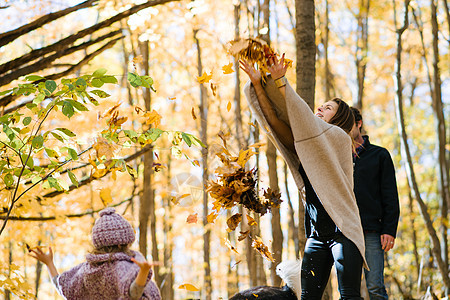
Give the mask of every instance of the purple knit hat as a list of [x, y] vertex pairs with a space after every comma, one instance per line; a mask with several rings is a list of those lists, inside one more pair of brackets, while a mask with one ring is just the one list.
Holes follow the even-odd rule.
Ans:
[[114, 208], [108, 207], [99, 212], [100, 218], [96, 220], [95, 224], [92, 229], [92, 241], [95, 248], [99, 248], [107, 246], [119, 245], [126, 244], [130, 244], [134, 242], [135, 238], [135, 233], [133, 228], [128, 221], [126, 221], [123, 217], [116, 213]]

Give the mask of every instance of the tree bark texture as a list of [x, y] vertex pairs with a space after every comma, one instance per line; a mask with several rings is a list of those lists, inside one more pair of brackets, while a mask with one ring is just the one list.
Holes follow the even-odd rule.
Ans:
[[359, 9], [358, 13], [356, 17], [358, 26], [357, 27], [357, 34], [356, 47], [355, 60], [357, 75], [358, 91], [357, 100], [355, 105], [358, 109], [362, 110], [363, 106], [364, 86], [366, 70], [367, 66], [368, 54], [368, 24], [369, 18], [370, 0], [359, 0]]
[[295, 6], [296, 10], [295, 14], [296, 22], [296, 80], [297, 84], [296, 91], [308, 104], [314, 110], [315, 80], [315, 57], [316, 53], [315, 36], [315, 6], [313, 0], [295, 0]]

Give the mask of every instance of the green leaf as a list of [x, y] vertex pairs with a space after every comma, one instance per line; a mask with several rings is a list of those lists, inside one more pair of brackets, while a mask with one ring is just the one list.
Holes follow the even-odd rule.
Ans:
[[55, 178], [51, 177], [50, 177], [47, 179], [50, 186], [51, 187], [52, 187], [59, 191], [62, 191], [62, 189], [60, 185], [59, 185], [57, 180]]
[[137, 177], [137, 173], [136, 170], [127, 164], [126, 167], [127, 171], [129, 174], [130, 175], [135, 178]]
[[137, 87], [142, 85], [142, 80], [140, 76], [136, 74], [129, 72], [127, 78], [130, 83], [133, 87]]
[[12, 89], [8, 89], [10, 90], [7, 90], [0, 92], [0, 96], [2, 96], [10, 93], [14, 90]]
[[80, 102], [69, 99], [66, 100], [71, 103], [73, 107], [74, 107], [79, 111], [88, 111], [88, 109], [85, 105]]
[[87, 85], [86, 80], [85, 80], [82, 78], [78, 78], [75, 83], [76, 86], [80, 86], [85, 87]]
[[69, 190], [69, 186], [67, 182], [64, 180], [60, 178], [58, 178], [56, 179], [58, 184], [63, 190], [67, 191]]
[[106, 75], [108, 76], [104, 76], [100, 78], [99, 78], [102, 82], [107, 83], [117, 84], [118, 82], [117, 78], [116, 77], [111, 75]]
[[100, 97], [101, 98], [105, 98], [110, 96], [110, 95], [102, 90], [92, 90], [91, 93]]
[[54, 158], [58, 158], [58, 153], [54, 150], [49, 148], [45, 148], [44, 147], [45, 151], [49, 157]]
[[27, 154], [23, 154], [21, 155], [23, 163], [27, 162], [26, 163], [26, 166], [30, 167], [28, 168], [33, 168], [34, 166], [34, 162], [32, 157], [30, 156], [29, 158]]
[[4, 182], [7, 187], [10, 187], [14, 185], [14, 179], [12, 175], [12, 174], [7, 173], [9, 174], [6, 174], [4, 178]]
[[69, 137], [73, 137], [77, 135], [70, 130], [66, 128], [56, 128], [55, 130], [61, 131], [62, 132]]
[[30, 76], [26, 76], [25, 79], [27, 81], [36, 81], [44, 79], [44, 77], [37, 75], [28, 75]]
[[33, 99], [33, 103], [35, 104], [38, 104], [42, 102], [45, 98], [46, 95], [42, 93], [40, 93]]
[[68, 148], [68, 152], [72, 160], [74, 160], [74, 161], [78, 159], [78, 157], [77, 152], [73, 149], [72, 148]]
[[146, 137], [152, 140], [152, 141], [156, 141], [161, 135], [164, 131], [158, 128], [150, 128], [146, 133]]
[[107, 72], [108, 71], [104, 68], [100, 68], [96, 70], [92, 75], [94, 77], [100, 77], [106, 74]]
[[193, 135], [191, 134], [186, 133], [186, 134], [190, 139], [193, 145], [194, 144], [196, 146], [200, 146], [204, 148], [206, 148], [206, 146], [203, 142]]
[[31, 178], [31, 182], [34, 184], [40, 181], [41, 179], [42, 181], [42, 177], [41, 177], [37, 175], [36, 175]]
[[42, 147], [44, 142], [44, 138], [42, 136], [38, 135], [39, 136], [35, 136], [32, 141], [32, 146], [37, 149], [41, 148]]
[[187, 134], [183, 132], [182, 134], [182, 138], [189, 147], [192, 145], [192, 142], [190, 138]]
[[52, 93], [56, 90], [57, 86], [56, 82], [52, 80], [49, 80], [45, 81], [45, 88]]
[[50, 133], [58, 140], [64, 143], [64, 139], [59, 135], [53, 132]]
[[96, 78], [91, 81], [92, 86], [96, 87], [97, 88], [101, 88], [99, 87], [103, 86], [104, 82], [100, 79]]
[[68, 171], [68, 175], [70, 180], [71, 180], [72, 184], [76, 186], [77, 188], [79, 184], [79, 183], [75, 175], [70, 171]]
[[25, 117], [22, 122], [24, 126], [27, 126], [31, 123], [32, 119], [31, 117]]
[[63, 114], [69, 118], [70, 119], [74, 114], [74, 109], [73, 105], [69, 102], [68, 101], [64, 101], [63, 107], [62, 110]]

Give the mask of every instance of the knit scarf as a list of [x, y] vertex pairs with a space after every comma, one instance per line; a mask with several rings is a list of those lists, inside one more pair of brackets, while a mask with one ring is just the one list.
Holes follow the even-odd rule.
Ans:
[[280, 138], [269, 124], [262, 111], [253, 86], [249, 81], [244, 89], [249, 105], [260, 126], [278, 149], [288, 165], [299, 190], [303, 191], [304, 183], [299, 171], [300, 161], [304, 168], [309, 180], [324, 208], [341, 232], [356, 245], [362, 256], [366, 268], [364, 239], [359, 212], [353, 190], [353, 170], [351, 137], [340, 128], [330, 124], [315, 116], [307, 104], [292, 88], [288, 83], [286, 87], [286, 98], [282, 95], [272, 79], [269, 76], [264, 89], [274, 107], [278, 117], [291, 127], [295, 144], [295, 152], [289, 150], [280, 142]]
[[[129, 292], [130, 286], [135, 279], [140, 268], [135, 263], [131, 261], [131, 256], [121, 252], [117, 253], [97, 254], [88, 254], [85, 262], [61, 274], [58, 278], [58, 284], [64, 297], [69, 300], [82, 299], [88, 300], [107, 299], [119, 299], [121, 300], [130, 299]], [[151, 281], [152, 271], [150, 270], [147, 280], [142, 299], [160, 300], [161, 298], [159, 291], [155, 283]], [[144, 257], [138, 252], [132, 251], [137, 261], [143, 261]]]

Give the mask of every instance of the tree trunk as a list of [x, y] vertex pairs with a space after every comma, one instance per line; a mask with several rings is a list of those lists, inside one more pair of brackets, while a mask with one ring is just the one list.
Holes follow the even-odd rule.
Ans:
[[434, 86], [432, 99], [438, 138], [437, 144], [438, 150], [438, 158], [439, 164], [438, 168], [439, 188], [441, 196], [440, 202], [441, 216], [441, 253], [446, 269], [448, 270], [449, 263], [448, 248], [448, 209], [450, 201], [449, 178], [449, 169], [446, 157], [446, 127], [443, 108], [439, 62], [438, 36], [439, 28], [437, 18], [437, 7], [436, 0], [431, 0], [431, 18], [433, 41], [433, 86]]
[[[174, 298], [174, 292], [173, 288], [174, 280], [172, 257], [173, 250], [172, 227], [173, 217], [172, 208], [172, 204], [169, 196], [163, 198], [164, 204], [164, 208], [165, 212], [163, 221], [164, 231], [164, 253], [163, 257], [164, 261], [165, 273], [160, 275], [163, 275], [163, 283], [161, 287], [161, 295], [162, 299], [173, 300]], [[169, 183], [171, 179], [171, 166], [172, 158], [169, 153], [167, 156], [167, 182]]]
[[[439, 239], [430, 216], [428, 212], [428, 208], [421, 196], [415, 176], [414, 168], [411, 155], [409, 148], [407, 135], [405, 129], [405, 124], [403, 110], [403, 100], [402, 93], [403, 91], [401, 75], [402, 34], [408, 26], [408, 12], [409, 0], [405, 0], [405, 8], [404, 23], [402, 28], [396, 30], [397, 34], [397, 48], [396, 71], [396, 98], [395, 98], [398, 127], [399, 133], [401, 137], [402, 150], [404, 153], [402, 158], [406, 160], [405, 167], [407, 171], [409, 183], [413, 188], [414, 194], [423, 218], [432, 243], [431, 250], [435, 259], [442, 277], [444, 285], [447, 290], [450, 288], [450, 280], [447, 268], [441, 254], [441, 248]], [[395, 1], [393, 1], [394, 7], [394, 23], [397, 29], [395, 5]]]
[[[284, 174], [284, 181], [285, 191], [287, 198], [289, 209], [289, 227], [288, 225], [289, 230], [288, 239], [292, 239], [294, 246], [294, 250], [296, 259], [299, 259], [299, 243], [298, 226], [296, 225], [295, 218], [295, 212], [290, 195], [288, 184], [288, 171], [286, 162], [284, 162], [284, 168], [283, 166]], [[289, 241], [288, 244], [289, 246]]]
[[359, 12], [357, 15], [357, 33], [356, 48], [355, 59], [357, 75], [358, 91], [357, 100], [355, 105], [358, 109], [362, 110], [363, 105], [364, 87], [365, 76], [367, 63], [368, 45], [368, 20], [370, 4], [370, 0], [359, 0]]
[[295, 14], [296, 18], [296, 69], [296, 80], [297, 84], [296, 91], [308, 104], [314, 110], [315, 80], [315, 57], [316, 53], [315, 36], [315, 8], [313, 0], [295, 0], [295, 4], [296, 10]]
[[[204, 256], [204, 278], [205, 298], [203, 299], [211, 300], [212, 288], [211, 280], [210, 257], [210, 231], [207, 220], [208, 212], [208, 195], [205, 191], [203, 194], [203, 224], [205, 232], [203, 236], [204, 242], [203, 252]], [[200, 84], [200, 103], [199, 108], [200, 112], [201, 132], [201, 140], [204, 145], [207, 145], [207, 116], [208, 112], [207, 93], [206, 87], [202, 84]], [[207, 186], [208, 176], [208, 152], [207, 148], [202, 148], [202, 172], [203, 186]], [[197, 50], [198, 72], [198, 76], [202, 76], [203, 71], [202, 67], [202, 63], [200, 43], [197, 37], [198, 30], [194, 29], [193, 35]]]

